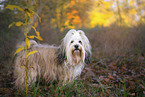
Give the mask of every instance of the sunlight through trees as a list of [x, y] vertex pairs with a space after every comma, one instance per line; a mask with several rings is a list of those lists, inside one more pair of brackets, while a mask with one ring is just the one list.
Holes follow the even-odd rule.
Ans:
[[[132, 26], [137, 25], [141, 23], [145, 23], [145, 1], [143, 0], [52, 0], [41, 0], [41, 3], [40, 0], [28, 0], [30, 1], [32, 5], [29, 8], [36, 9], [36, 13], [40, 8], [40, 7], [44, 10], [40, 10], [39, 13], [42, 18], [42, 25], [46, 26], [46, 24], [49, 25], [49, 28], [57, 28], [61, 30], [62, 31], [67, 28], [80, 28], [85, 27], [92, 28], [96, 26], [109, 26], [113, 24], [120, 25]], [[11, 3], [19, 6], [19, 5], [23, 7], [23, 9], [26, 4], [25, 5], [25, 0], [18, 1], [16, 0], [11, 1], [5, 0], [1, 0], [0, 7], [2, 13], [6, 12], [6, 9], [4, 8], [6, 5]], [[18, 14], [18, 10], [16, 7], [13, 13], [18, 15], [14, 17], [16, 17], [22, 20], [24, 20], [23, 19], [22, 15]]]

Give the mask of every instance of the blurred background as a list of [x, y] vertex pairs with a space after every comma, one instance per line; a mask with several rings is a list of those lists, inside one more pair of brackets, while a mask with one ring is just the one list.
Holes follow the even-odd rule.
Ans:
[[[121, 54], [126, 51], [129, 52], [133, 50], [137, 50], [140, 49], [140, 53], [144, 51], [145, 45], [144, 41], [145, 37], [145, 27], [144, 29], [145, 21], [145, 0], [29, 0], [29, 4], [30, 8], [36, 12], [41, 18], [42, 22], [40, 23], [36, 17], [32, 21], [37, 25], [37, 29], [41, 34], [41, 35], [44, 40], [43, 42], [47, 42], [50, 44], [60, 44], [60, 41], [64, 36], [68, 29], [81, 29], [86, 33], [90, 40], [94, 50], [103, 50], [103, 54], [107, 55], [116, 54]], [[18, 37], [18, 41], [23, 40], [23, 29], [13, 27], [9, 29], [8, 26], [10, 23], [18, 21], [23, 21], [24, 23], [25, 18], [24, 13], [16, 9], [12, 11], [4, 8], [9, 4], [17, 5], [24, 9], [26, 6], [26, 0], [0, 0], [0, 36], [1, 52], [0, 56], [3, 58], [8, 56], [4, 55], [6, 50], [11, 52], [12, 47], [7, 47], [11, 45], [14, 46], [13, 43], [17, 43], [15, 41]], [[34, 32], [30, 29], [30, 33]]]
[[[44, 41], [38, 41], [36, 38], [36, 41], [43, 43], [53, 44], [60, 45], [62, 39], [69, 29], [80, 29], [84, 31], [89, 39], [92, 46], [93, 57], [92, 59], [104, 58], [105, 57], [128, 56], [135, 57], [139, 61], [144, 61], [145, 47], [145, 0], [29, 0], [29, 8], [37, 13], [41, 18], [41, 23], [35, 15], [32, 20], [31, 20], [34, 24], [37, 29], [40, 33]], [[4, 68], [9, 68], [10, 64], [13, 64], [13, 53], [15, 49], [17, 43], [24, 40], [24, 36], [23, 34], [24, 30], [23, 27], [14, 27], [8, 28], [9, 25], [14, 22], [20, 21], [25, 22], [25, 13], [20, 11], [16, 7], [13, 11], [5, 8], [6, 6], [10, 4], [14, 5], [19, 6], [24, 9], [26, 8], [26, 0], [0, 0], [0, 63], [1, 73], [4, 72]], [[35, 34], [33, 29], [29, 29], [29, 34]]]
[[[91, 42], [93, 49], [93, 51], [99, 51], [96, 53], [109, 56], [117, 55], [134, 52], [144, 53], [145, 45], [144, 41], [145, 41], [145, 0], [29, 0], [29, 8], [35, 11], [41, 18], [41, 24], [37, 18], [33, 18], [34, 25], [37, 25], [37, 29], [40, 33], [45, 42], [51, 44], [55, 44], [59, 45], [61, 41], [60, 41], [64, 36], [69, 29], [82, 29], [86, 33], [88, 37]], [[7, 59], [13, 48], [18, 41], [24, 40], [23, 29], [19, 27], [14, 27], [8, 28], [10, 23], [20, 21], [24, 22], [25, 18], [24, 12], [20, 12], [16, 7], [13, 11], [5, 8], [9, 4], [20, 6], [22, 9], [26, 8], [26, 0], [0, 0], [0, 42], [1, 46], [0, 51], [1, 51], [0, 55], [0, 59]], [[34, 31], [30, 29], [29, 33], [33, 33]]]
[[[144, 55], [145, 51], [145, 1], [143, 0], [29, 0], [29, 8], [37, 13], [41, 18], [41, 24], [38, 19], [35, 15], [31, 21], [37, 26], [37, 30], [39, 31], [44, 41], [41, 42], [46, 42], [49, 44], [55, 44], [59, 45], [61, 42], [60, 40], [62, 39], [69, 29], [81, 29], [85, 32], [89, 39], [93, 48], [94, 57], [99, 56], [99, 57], [103, 56], [116, 56], [128, 54], [133, 54], [131, 53], [137, 54]], [[5, 64], [6, 60], [11, 59], [12, 53], [14, 49], [17, 42], [24, 40], [23, 29], [22, 27], [14, 27], [8, 28], [9, 25], [14, 22], [20, 21], [25, 22], [25, 13], [20, 11], [16, 7], [13, 11], [5, 8], [6, 6], [10, 4], [18, 6], [22, 8], [26, 8], [26, 0], [0, 0], [0, 57], [0, 61], [1, 59], [0, 65]], [[33, 30], [30, 29], [29, 33], [35, 34]]]

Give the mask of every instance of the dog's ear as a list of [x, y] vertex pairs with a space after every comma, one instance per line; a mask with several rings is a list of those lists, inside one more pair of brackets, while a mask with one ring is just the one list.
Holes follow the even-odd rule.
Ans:
[[86, 51], [85, 58], [85, 63], [88, 64], [90, 63], [91, 57], [91, 53], [87, 52]]
[[83, 45], [86, 52], [85, 53], [85, 63], [88, 64], [90, 63], [91, 55], [92, 55], [90, 42], [89, 41], [85, 34], [82, 30], [78, 30], [79, 33], [82, 38], [83, 42]]
[[65, 52], [64, 49], [59, 48], [57, 52], [58, 56], [57, 55], [57, 60], [59, 64], [63, 63], [66, 58], [65, 56]]

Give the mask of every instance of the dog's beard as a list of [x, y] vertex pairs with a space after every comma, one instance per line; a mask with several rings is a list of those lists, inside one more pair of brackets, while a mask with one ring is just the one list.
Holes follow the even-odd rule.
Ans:
[[82, 60], [82, 55], [83, 57], [82, 50], [80, 49], [76, 49], [72, 50], [72, 59], [75, 64], [79, 64]]

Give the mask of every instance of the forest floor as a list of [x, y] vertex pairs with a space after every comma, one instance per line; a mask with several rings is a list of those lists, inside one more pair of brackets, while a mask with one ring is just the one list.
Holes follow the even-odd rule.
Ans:
[[[82, 73], [81, 78], [82, 79], [77, 79], [73, 84], [63, 87], [61, 87], [57, 84], [45, 85], [39, 82], [33, 87], [28, 91], [29, 96], [33, 96], [33, 97], [37, 96], [41, 97], [52, 96], [59, 97], [59, 96], [63, 97], [64, 96], [68, 97], [73, 96], [91, 96], [89, 97], [95, 96], [99, 96], [104, 97], [108, 96], [115, 97], [119, 97], [123, 96], [125, 97], [129, 96], [134, 97], [141, 97], [145, 96], [145, 62], [138, 62], [134, 56], [128, 57], [130, 56], [117, 56], [119, 57], [111, 58], [93, 58], [90, 64], [86, 66]], [[1, 81], [0, 96], [6, 96], [4, 97], [13, 96], [23, 96], [26, 94], [23, 92], [21, 93], [14, 89], [13, 81], [14, 81], [13, 77], [13, 73], [11, 69], [5, 70], [7, 69], [4, 69], [0, 71], [1, 77]]]
[[[42, 82], [38, 82], [32, 87], [28, 90], [28, 96], [37, 97], [45, 97], [50, 96], [59, 97], [72, 97], [76, 96], [91, 97], [99, 97], [97, 96], [104, 97], [123, 97], [121, 96], [128, 97], [141, 97], [145, 96], [145, 59], [144, 54], [135, 54], [133, 53], [129, 55], [123, 55], [106, 57], [99, 55], [98, 56], [98, 51], [93, 49], [93, 54], [92, 59], [90, 64], [86, 65], [81, 75], [81, 77], [74, 81], [75, 82], [66, 86], [60, 86], [59, 84], [55, 83], [51, 84], [47, 84], [47, 85]], [[4, 47], [12, 48], [12, 50], [8, 51], [7, 49], [5, 55], [2, 56], [0, 64], [1, 68], [0, 69], [0, 96], [5, 97], [25, 96], [25, 91], [21, 92], [20, 91], [15, 89], [13, 82], [14, 82], [13, 73], [13, 60], [11, 52], [15, 49], [15, 45], [9, 45], [9, 46], [4, 43], [0, 43], [7, 46]], [[17, 41], [12, 41], [15, 42]]]

